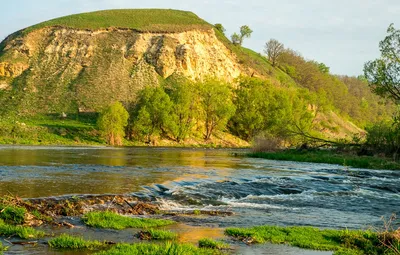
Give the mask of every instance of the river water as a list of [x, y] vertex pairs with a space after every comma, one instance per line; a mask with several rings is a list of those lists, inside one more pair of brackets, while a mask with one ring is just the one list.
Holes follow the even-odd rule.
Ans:
[[46, 147], [4, 146], [0, 149], [0, 195], [12, 194], [27, 198], [82, 194], [130, 194], [158, 201], [165, 210], [221, 210], [234, 212], [234, 216], [191, 219], [192, 225], [222, 228], [230, 226], [250, 226], [267, 224], [278, 225], [310, 225], [325, 228], [356, 228], [383, 227], [382, 216], [387, 218], [393, 213], [400, 214], [400, 171], [354, 169], [336, 165], [275, 161], [242, 157], [246, 150], [214, 149], [141, 148], [73, 147]]

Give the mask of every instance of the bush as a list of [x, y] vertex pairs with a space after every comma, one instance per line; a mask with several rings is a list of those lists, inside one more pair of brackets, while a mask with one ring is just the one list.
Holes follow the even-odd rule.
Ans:
[[367, 134], [366, 141], [365, 145], [370, 149], [378, 153], [393, 154], [397, 159], [397, 154], [400, 149], [400, 123], [396, 121], [392, 122], [383, 122], [377, 123], [366, 128]]

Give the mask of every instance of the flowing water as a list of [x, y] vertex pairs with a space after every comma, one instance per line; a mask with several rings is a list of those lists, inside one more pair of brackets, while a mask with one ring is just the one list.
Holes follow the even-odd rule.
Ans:
[[290, 162], [248, 158], [239, 156], [247, 151], [222, 149], [211, 150], [201, 149], [150, 148], [64, 147], [39, 147], [5, 146], [0, 148], [0, 195], [12, 194], [27, 198], [82, 194], [130, 194], [158, 201], [165, 210], [221, 210], [234, 212], [234, 216], [191, 218], [189, 222], [192, 226], [220, 228], [231, 226], [248, 226], [268, 224], [279, 225], [310, 225], [325, 228], [355, 228], [382, 227], [382, 216], [387, 218], [393, 213], [400, 214], [400, 171], [354, 169], [336, 165]]

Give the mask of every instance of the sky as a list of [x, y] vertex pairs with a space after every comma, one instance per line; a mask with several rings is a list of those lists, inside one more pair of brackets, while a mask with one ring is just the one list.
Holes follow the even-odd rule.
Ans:
[[6, 2], [0, 5], [0, 41], [8, 35], [20, 29], [54, 18], [77, 13], [108, 9], [131, 8], [166, 8], [192, 11], [211, 24], [220, 23], [226, 28], [228, 36], [238, 31], [240, 26], [247, 25], [254, 31], [251, 38], [244, 40], [244, 46], [262, 53], [265, 43], [272, 38], [282, 42], [285, 46], [298, 52], [307, 59], [325, 63], [334, 74], [349, 75], [361, 75], [364, 63], [379, 57], [379, 42], [385, 37], [388, 26], [393, 22], [396, 28], [400, 28], [400, 0], [394, 0], [244, 0], [143, 0], [60, 0], [0, 0]]

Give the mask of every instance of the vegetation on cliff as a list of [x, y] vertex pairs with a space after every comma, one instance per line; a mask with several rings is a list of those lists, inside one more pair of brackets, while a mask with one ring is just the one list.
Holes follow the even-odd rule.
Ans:
[[[277, 40], [273, 41], [279, 48], [279, 54], [269, 59], [226, 38], [222, 24], [213, 26], [189, 12], [170, 10], [145, 9], [141, 10], [111, 10], [71, 15], [44, 22], [17, 32], [2, 42], [0, 49], [0, 88], [0, 103], [5, 106], [1, 109], [0, 134], [1, 143], [56, 144], [123, 144], [158, 144], [162, 140], [167, 140], [176, 145], [189, 143], [216, 144], [211, 139], [219, 139], [223, 145], [245, 145], [258, 137], [271, 138], [278, 147], [284, 147], [309, 143], [311, 137], [319, 139], [351, 139], [355, 133], [363, 133], [360, 128], [367, 128], [371, 123], [390, 119], [395, 109], [394, 104], [371, 93], [364, 78], [331, 75], [326, 65], [305, 58], [291, 49], [286, 49]], [[98, 114], [117, 102], [121, 102], [129, 114], [128, 126], [116, 138], [110, 139], [110, 130], [105, 130], [113, 120], [97, 121]], [[241, 41], [252, 33], [251, 28], [245, 25], [241, 29]], [[224, 142], [231, 134], [247, 142]]]

